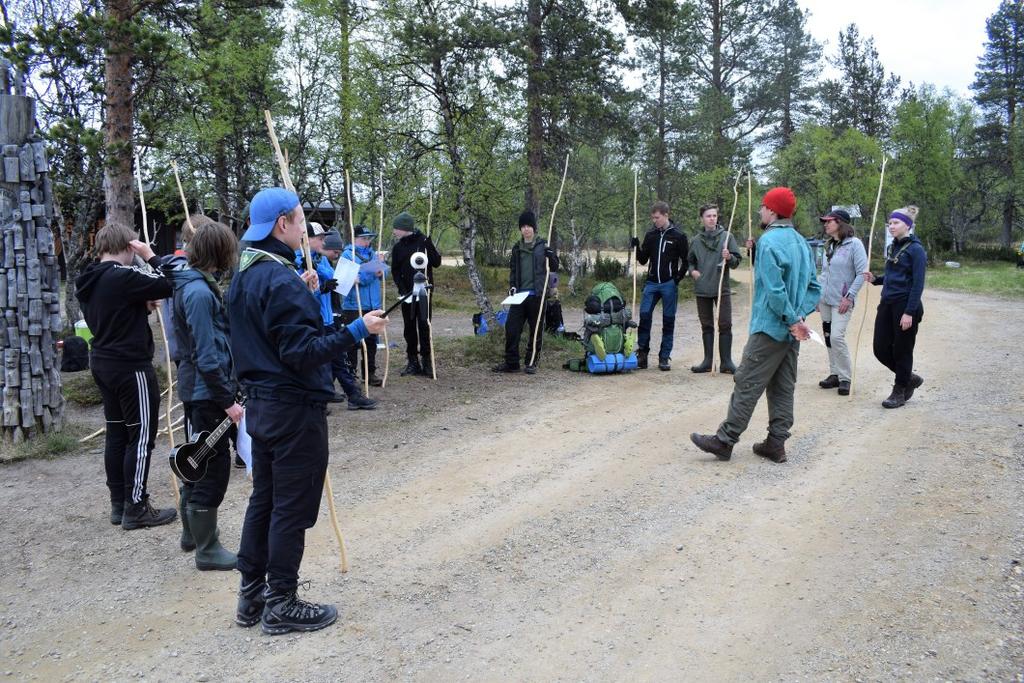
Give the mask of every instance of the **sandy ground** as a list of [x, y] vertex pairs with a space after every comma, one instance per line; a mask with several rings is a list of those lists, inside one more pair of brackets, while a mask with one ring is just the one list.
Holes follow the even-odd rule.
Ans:
[[[326, 681], [331, 680], [1021, 680], [1024, 661], [1023, 389], [1016, 379], [1024, 328], [1024, 303], [928, 291], [916, 366], [927, 382], [903, 410], [881, 409], [892, 378], [870, 357], [870, 318], [863, 337], [855, 396], [845, 399], [816, 387], [826, 368], [824, 348], [804, 344], [790, 461], [778, 466], [749, 453], [767, 423], [763, 402], [730, 463], [720, 463], [691, 447], [688, 432], [713, 430], [723, 416], [732, 378], [693, 375], [684, 369], [698, 359], [694, 303], [686, 303], [677, 330], [674, 372], [597, 377], [556, 372], [508, 377], [444, 363], [438, 383], [392, 377], [376, 412], [334, 411], [331, 472], [352, 566], [343, 576], [325, 508], [308, 537], [302, 577], [311, 581], [308, 597], [339, 604], [339, 624], [315, 634], [270, 637], [232, 625], [237, 574], [196, 572], [189, 556], [177, 550], [177, 526], [128, 533], [109, 525], [101, 458], [94, 452], [58, 460], [23, 462], [0, 468], [0, 674], [14, 680]], [[235, 548], [250, 482], [236, 470], [222, 512], [223, 539]], [[149, 484], [157, 503], [170, 501], [168, 471], [159, 457]], [[467, 316], [451, 316], [453, 334]]]

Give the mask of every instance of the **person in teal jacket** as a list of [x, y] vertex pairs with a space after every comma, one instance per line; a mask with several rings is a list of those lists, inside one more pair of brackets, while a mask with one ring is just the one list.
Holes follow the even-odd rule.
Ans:
[[796, 207], [796, 197], [789, 188], [776, 187], [765, 194], [760, 211], [760, 217], [765, 233], [758, 242], [754, 273], [755, 292], [749, 329], [750, 336], [744, 349], [741, 364], [734, 376], [735, 383], [727, 416], [714, 435], [691, 434], [691, 441], [699, 448], [724, 461], [730, 459], [733, 447], [747, 427], [761, 395], [767, 391], [769, 423], [767, 440], [753, 446], [754, 453], [778, 463], [787, 461], [784, 445], [794, 421], [794, 396], [800, 341], [810, 338], [810, 330], [803, 319], [816, 309], [821, 293], [810, 248], [794, 227], [791, 219]]
[[[358, 300], [354, 286], [342, 301], [342, 322], [346, 324], [360, 317], [359, 309], [361, 304], [362, 312], [382, 308], [381, 281], [390, 272], [386, 265], [379, 261], [376, 251], [372, 248], [372, 241], [377, 235], [362, 225], [358, 225], [354, 227], [355, 243], [347, 246], [341, 255], [341, 259], [354, 260], [361, 268], [358, 278]], [[365, 339], [366, 364], [359, 364], [359, 345], [348, 352], [351, 368], [361, 368], [367, 373], [368, 381], [371, 386], [381, 386], [383, 382], [376, 374], [376, 352], [378, 340], [374, 334]], [[371, 270], [362, 270], [364, 264], [377, 262], [380, 266]]]

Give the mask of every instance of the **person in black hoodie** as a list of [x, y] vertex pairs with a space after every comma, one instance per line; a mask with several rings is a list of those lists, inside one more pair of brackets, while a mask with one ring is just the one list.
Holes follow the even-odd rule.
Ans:
[[519, 343], [524, 324], [528, 324], [528, 335], [525, 355], [526, 361], [524, 372], [534, 375], [537, 371], [537, 359], [541, 349], [543, 333], [536, 333], [536, 354], [533, 349], [535, 326], [542, 324], [546, 312], [541, 310], [541, 300], [542, 288], [548, 284], [545, 280], [545, 269], [552, 273], [557, 273], [559, 265], [557, 254], [536, 233], [536, 218], [532, 212], [526, 211], [519, 216], [519, 228], [522, 239], [512, 247], [509, 265], [509, 295], [528, 291], [530, 293], [523, 302], [510, 308], [505, 327], [506, 339], [504, 362], [491, 369], [496, 372], [513, 373], [520, 370]]
[[[396, 240], [391, 253], [392, 275], [400, 296], [408, 295], [412, 291], [414, 274], [418, 271], [411, 265], [411, 257], [418, 252], [426, 254], [426, 275], [429, 282], [433, 282], [433, 269], [441, 265], [441, 255], [430, 238], [416, 228], [413, 217], [408, 212], [402, 212], [394, 218], [392, 227]], [[408, 365], [401, 371], [400, 376], [415, 375], [433, 376], [431, 363], [429, 322], [432, 312], [429, 301], [401, 303]]]
[[[213, 432], [228, 416], [236, 425], [241, 419], [243, 411], [236, 399], [238, 387], [234, 374], [227, 317], [216, 274], [229, 271], [237, 261], [238, 242], [230, 228], [218, 222], [208, 221], [198, 226], [186, 249], [189, 268], [168, 271], [167, 275], [174, 283], [173, 317], [182, 347], [178, 375], [178, 390], [187, 418], [189, 439], [202, 432]], [[199, 482], [182, 484], [179, 508], [182, 521], [181, 548], [186, 551], [195, 550], [195, 563], [198, 570], [233, 570], [236, 565], [236, 556], [221, 545], [217, 525], [218, 509], [222, 502], [229, 482], [231, 465], [229, 436], [226, 432], [214, 447], [214, 453], [208, 460], [206, 475]]]
[[[76, 295], [93, 338], [89, 365], [102, 397], [106, 427], [104, 462], [111, 503], [110, 522], [128, 530], [171, 523], [176, 517], [175, 509], [156, 509], [150, 503], [147, 487], [151, 453], [155, 442], [159, 416], [160, 391], [153, 364], [154, 342], [148, 319], [156, 301], [172, 296], [172, 284], [160, 271], [161, 262], [148, 245], [138, 240], [134, 231], [125, 225], [112, 223], [98, 230], [94, 248], [100, 259], [89, 264], [76, 280]], [[151, 272], [131, 264], [138, 255], [153, 267]]]
[[642, 242], [634, 236], [631, 243], [636, 250], [636, 257], [639, 264], [650, 264], [641, 302], [637, 350], [639, 369], [647, 369], [654, 307], [662, 300], [662, 337], [659, 353], [659, 369], [665, 371], [671, 370], [670, 360], [672, 351], [678, 292], [678, 284], [687, 274], [688, 239], [669, 219], [670, 207], [666, 202], [658, 201], [652, 205], [651, 212], [652, 228], [645, 234]]
[[897, 408], [903, 406], [923, 383], [923, 378], [913, 372], [913, 353], [919, 324], [923, 316], [922, 294], [924, 288], [927, 257], [924, 247], [911, 231], [918, 208], [911, 206], [898, 209], [890, 214], [888, 229], [894, 239], [888, 248], [884, 276], [876, 277], [870, 272], [863, 272], [864, 280], [883, 287], [875, 321], [873, 345], [876, 358], [896, 375], [891, 395], [881, 403], [886, 408]]

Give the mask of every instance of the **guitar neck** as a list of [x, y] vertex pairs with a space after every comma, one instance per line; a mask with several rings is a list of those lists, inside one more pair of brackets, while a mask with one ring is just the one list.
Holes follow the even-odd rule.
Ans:
[[205, 442], [208, 447], [214, 447], [226, 431], [230, 428], [232, 421], [230, 417], [226, 417], [210, 435]]

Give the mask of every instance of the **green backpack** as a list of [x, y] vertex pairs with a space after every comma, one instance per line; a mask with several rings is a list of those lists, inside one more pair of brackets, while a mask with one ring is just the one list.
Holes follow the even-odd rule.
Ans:
[[586, 369], [586, 357], [592, 354], [602, 361], [609, 354], [622, 354], [627, 357], [632, 354], [635, 344], [635, 333], [626, 331], [636, 326], [631, 321], [631, 312], [625, 305], [623, 295], [612, 282], [599, 282], [593, 288], [585, 303], [585, 313], [583, 321], [583, 335], [580, 340], [584, 347], [585, 355], [583, 361], [570, 361], [569, 369], [580, 371]]

